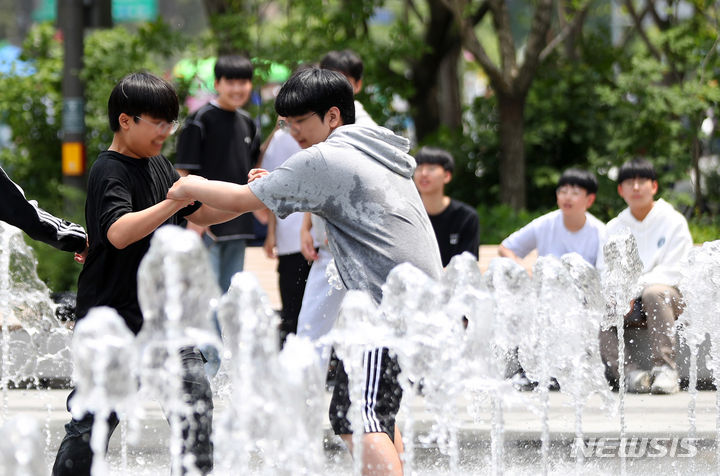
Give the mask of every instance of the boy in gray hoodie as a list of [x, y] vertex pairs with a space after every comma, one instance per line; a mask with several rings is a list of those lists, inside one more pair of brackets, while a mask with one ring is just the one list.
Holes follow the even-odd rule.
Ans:
[[[412, 179], [416, 161], [407, 154], [410, 142], [381, 127], [354, 126], [353, 88], [341, 74], [329, 70], [310, 69], [294, 74], [281, 89], [276, 100], [276, 110], [303, 149], [270, 174], [261, 170], [251, 171], [249, 184], [245, 186], [205, 180], [190, 176], [180, 180], [169, 191], [168, 198], [183, 200], [195, 199], [214, 207], [242, 213], [267, 207], [281, 218], [298, 211], [315, 213], [326, 220], [329, 245], [342, 281], [346, 289], [366, 291], [378, 304], [382, 297], [381, 287], [391, 269], [406, 261], [438, 280], [442, 269], [438, 247], [431, 224]], [[378, 348], [365, 355], [367, 375], [381, 374], [379, 381], [365, 381], [367, 401], [360, 404], [366, 416], [363, 443], [363, 474], [401, 475], [403, 444], [394, 420], [403, 394], [396, 378], [400, 370], [395, 359], [389, 356], [388, 349]], [[341, 436], [351, 450], [351, 429], [345, 416], [349, 407], [347, 376], [341, 367], [331, 403], [330, 418], [334, 431]]]

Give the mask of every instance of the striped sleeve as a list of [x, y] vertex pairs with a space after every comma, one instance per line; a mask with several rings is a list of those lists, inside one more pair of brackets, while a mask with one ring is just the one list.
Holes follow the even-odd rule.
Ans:
[[28, 201], [25, 197], [23, 190], [8, 177], [4, 170], [0, 169], [0, 220], [4, 221], [21, 229], [32, 238], [46, 243], [64, 251], [70, 251], [81, 252], [86, 248], [87, 236], [82, 226], [57, 217], [40, 208], [35, 201]]

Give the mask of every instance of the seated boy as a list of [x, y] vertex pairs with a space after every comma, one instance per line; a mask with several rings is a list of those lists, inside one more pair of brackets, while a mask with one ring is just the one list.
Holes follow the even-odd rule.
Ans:
[[454, 159], [450, 153], [442, 149], [431, 147], [422, 147], [415, 155], [417, 166], [414, 175], [414, 180], [434, 230], [440, 250], [443, 268], [448, 265], [452, 257], [466, 251], [478, 258], [479, 248], [479, 219], [476, 211], [468, 205], [445, 195], [445, 185], [451, 181], [454, 168]]
[[[149, 246], [153, 231], [163, 224], [179, 224], [182, 217], [198, 225], [207, 225], [232, 219], [237, 213], [224, 212], [187, 200], [171, 200], [166, 198], [167, 190], [180, 176], [170, 163], [161, 153], [163, 142], [177, 129], [178, 99], [172, 86], [162, 79], [148, 73], [134, 73], [123, 78], [112, 90], [108, 103], [108, 118], [114, 137], [107, 151], [101, 152], [90, 170], [85, 212], [90, 245], [88, 256], [78, 279], [77, 318], [82, 320], [92, 307], [107, 306], [116, 309], [131, 331], [137, 334], [144, 323], [137, 296], [137, 274], [139, 265]], [[211, 435], [213, 406], [211, 389], [205, 373], [200, 353], [195, 347], [181, 349], [185, 401], [195, 410], [189, 415], [177, 416], [183, 423], [183, 442], [182, 447], [184, 472], [208, 474], [213, 468]], [[93, 420], [91, 413], [78, 420], [74, 418], [65, 426], [66, 434], [59, 447], [52, 475], [89, 476], [93, 457], [90, 442]], [[109, 419], [108, 441], [118, 422], [117, 416], [113, 413]], [[68, 409], [72, 404], [72, 391], [68, 399]]]
[[[605, 225], [587, 211], [595, 200], [598, 187], [597, 179], [591, 172], [577, 169], [568, 169], [560, 177], [556, 191], [558, 209], [537, 218], [505, 239], [498, 248], [499, 255], [509, 257], [522, 264], [522, 258], [537, 248], [539, 257], [550, 255], [559, 258], [568, 253], [575, 252], [579, 254], [589, 263], [595, 266], [599, 251], [605, 232]], [[514, 383], [520, 390], [530, 390], [535, 384], [528, 379], [518, 362], [511, 362]], [[559, 388], [553, 378], [551, 389]]]
[[[325, 218], [329, 245], [342, 281], [347, 289], [367, 291], [378, 304], [382, 296], [382, 285], [391, 269], [404, 262], [409, 262], [433, 278], [439, 280], [441, 272], [440, 255], [429, 220], [412, 180], [415, 160], [407, 154], [409, 142], [384, 128], [354, 126], [353, 88], [341, 74], [323, 69], [311, 69], [295, 73], [281, 89], [276, 100], [276, 111], [284, 118], [293, 136], [300, 145], [315, 144], [295, 154], [274, 172], [254, 171], [248, 186], [185, 177], [173, 186], [167, 196], [181, 200], [197, 199], [220, 209], [243, 213], [267, 206], [281, 218], [295, 211], [311, 212]], [[389, 355], [388, 349], [377, 348], [365, 354], [366, 375], [381, 377], [364, 380], [366, 401], [359, 402], [364, 414], [363, 474], [402, 475], [402, 441], [395, 422], [402, 392], [397, 380], [399, 369], [395, 358]], [[347, 376], [341, 366], [331, 403], [330, 416], [333, 428], [352, 450], [352, 430], [346, 417], [349, 406]]]
[[597, 179], [591, 172], [575, 169], [568, 169], [560, 177], [556, 191], [558, 209], [537, 218], [505, 239], [497, 249], [501, 256], [512, 258], [522, 264], [522, 258], [537, 248], [539, 256], [551, 255], [559, 258], [566, 253], [576, 252], [582, 256], [586, 261], [595, 266], [601, 240], [605, 232], [605, 225], [587, 211], [595, 200], [598, 187]]
[[[608, 235], [628, 228], [636, 239], [639, 255], [644, 267], [639, 283], [642, 292], [627, 306], [629, 311], [624, 320], [627, 328], [635, 309], [650, 333], [652, 369], [640, 369], [630, 356], [629, 363], [625, 366], [627, 391], [637, 393], [671, 394], [679, 391], [679, 381], [675, 359], [675, 321], [681, 312], [682, 298], [677, 288], [680, 277], [680, 266], [692, 248], [692, 240], [686, 219], [668, 203], [662, 199], [653, 200], [658, 188], [656, 173], [652, 164], [644, 159], [634, 159], [621, 166], [618, 176], [618, 193], [629, 206], [607, 224]], [[616, 328], [601, 332], [601, 351], [610, 379], [618, 380], [618, 341]], [[599, 256], [598, 268], [604, 268], [603, 256]]]

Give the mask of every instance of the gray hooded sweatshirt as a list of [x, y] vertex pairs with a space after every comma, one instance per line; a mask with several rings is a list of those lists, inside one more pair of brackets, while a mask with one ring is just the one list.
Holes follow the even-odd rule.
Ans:
[[270, 174], [249, 184], [251, 190], [269, 209], [282, 219], [294, 211], [313, 212], [326, 220], [329, 246], [341, 279], [347, 289], [367, 291], [379, 303], [383, 294], [381, 288], [392, 268], [402, 263], [410, 263], [435, 279], [439, 279], [442, 267], [437, 242], [430, 222], [412, 178], [416, 164], [414, 158], [407, 154], [410, 142], [385, 128], [354, 125], [347, 125], [335, 129], [325, 141], [295, 154]]

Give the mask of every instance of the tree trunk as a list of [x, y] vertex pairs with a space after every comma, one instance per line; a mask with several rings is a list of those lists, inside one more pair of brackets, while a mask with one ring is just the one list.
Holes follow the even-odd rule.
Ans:
[[453, 129], [461, 128], [462, 124], [461, 120], [462, 116], [461, 91], [460, 84], [461, 79], [461, 74], [459, 70], [459, 64], [461, 52], [461, 46], [459, 37], [457, 43], [448, 51], [440, 64], [438, 75], [438, 93], [436, 97], [438, 104], [440, 123]]
[[500, 124], [499, 125], [500, 145], [501, 151], [499, 172], [500, 178], [501, 202], [510, 205], [515, 211], [526, 207], [525, 165], [523, 136], [524, 132], [524, 118], [525, 94], [520, 97], [503, 94], [497, 94]]
[[457, 26], [454, 21], [453, 13], [439, 0], [430, 0], [428, 4], [430, 8], [430, 17], [424, 41], [429, 48], [412, 66], [412, 78], [415, 94], [410, 98], [418, 141], [436, 131], [441, 124], [452, 128], [459, 127], [461, 123], [461, 105], [458, 66], [461, 49], [461, 40]]

